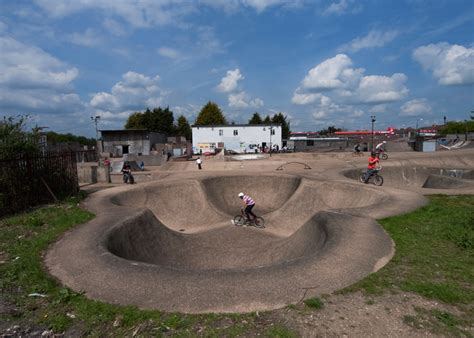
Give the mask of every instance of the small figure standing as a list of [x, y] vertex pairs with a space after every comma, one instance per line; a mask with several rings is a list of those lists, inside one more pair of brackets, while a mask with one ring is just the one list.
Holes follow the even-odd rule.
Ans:
[[198, 164], [198, 169], [201, 170], [202, 168], [202, 161], [200, 157], [198, 157], [196, 161], [197, 166]]

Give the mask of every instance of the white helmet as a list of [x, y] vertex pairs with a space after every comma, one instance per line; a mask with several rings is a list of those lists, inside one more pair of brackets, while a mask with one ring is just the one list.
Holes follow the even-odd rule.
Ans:
[[384, 145], [386, 142], [387, 141], [383, 141]]
[[238, 195], [239, 198], [242, 198], [244, 195], [243, 191], [242, 193], [241, 191]]

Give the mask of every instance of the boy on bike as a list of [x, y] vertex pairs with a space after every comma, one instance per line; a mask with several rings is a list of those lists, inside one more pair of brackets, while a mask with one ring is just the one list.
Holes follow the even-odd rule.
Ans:
[[254, 221], [257, 217], [252, 211], [253, 207], [255, 206], [255, 202], [250, 196], [246, 195], [242, 192], [241, 191], [238, 195], [239, 198], [243, 200], [243, 203], [245, 207], [245, 213], [247, 217], [247, 222], [251, 223], [250, 215], [252, 215], [254, 219]]
[[358, 155], [360, 154], [360, 143], [357, 143], [354, 147], [354, 153]]
[[377, 166], [379, 163], [379, 159], [376, 152], [372, 151], [370, 156], [368, 160], [368, 168], [366, 174], [365, 173], [364, 183], [368, 184], [369, 179], [373, 174], [377, 172]]
[[386, 141], [384, 141], [376, 145], [375, 152], [376, 150], [377, 155], [379, 155], [385, 151], [385, 147]]

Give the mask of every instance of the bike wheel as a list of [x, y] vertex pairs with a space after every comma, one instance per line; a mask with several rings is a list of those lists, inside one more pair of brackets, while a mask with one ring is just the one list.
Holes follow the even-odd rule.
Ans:
[[387, 160], [388, 158], [388, 156], [385, 152], [382, 156], [382, 160]]
[[245, 217], [241, 215], [237, 215], [236, 217], [235, 215], [233, 222], [234, 220], [234, 225], [239, 226], [241, 226], [245, 224], [246, 220], [246, 218]]
[[134, 177], [130, 175], [129, 179], [129, 183], [132, 184], [134, 184]]
[[361, 183], [365, 183], [365, 173], [361, 173], [360, 178], [359, 176], [359, 180]]
[[377, 174], [375, 175], [374, 176], [373, 183], [377, 186], [381, 186], [383, 183], [383, 177]]
[[265, 228], [265, 221], [262, 217], [258, 217], [254, 220], [254, 224], [256, 228]]

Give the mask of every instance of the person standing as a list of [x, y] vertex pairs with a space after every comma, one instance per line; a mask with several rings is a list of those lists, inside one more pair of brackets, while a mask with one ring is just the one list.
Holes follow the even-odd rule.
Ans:
[[201, 170], [202, 168], [202, 161], [200, 157], [198, 157], [196, 161], [197, 166], [198, 164], [198, 169]]

